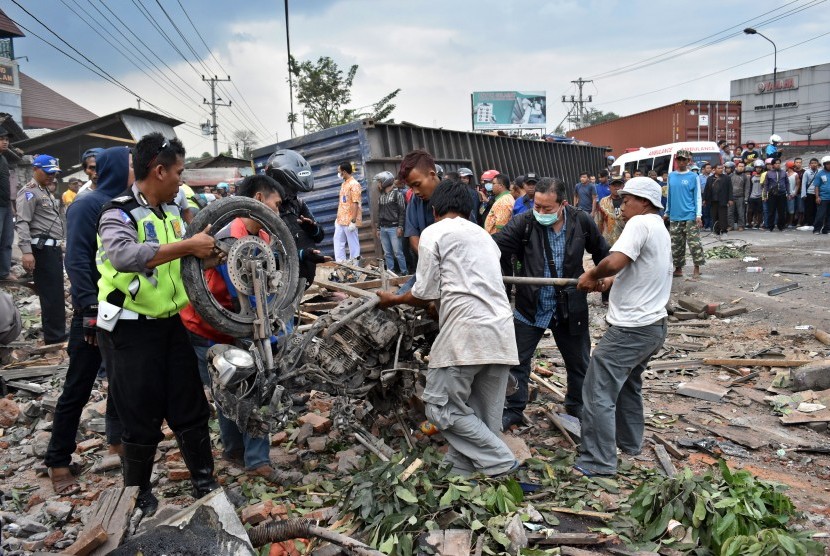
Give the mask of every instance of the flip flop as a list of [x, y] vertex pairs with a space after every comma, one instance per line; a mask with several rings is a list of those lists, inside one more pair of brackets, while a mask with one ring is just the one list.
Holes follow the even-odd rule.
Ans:
[[[81, 492], [81, 487], [75, 477], [71, 472], [70, 469], [65, 467], [66, 468], [49, 468], [48, 472], [54, 492], [61, 496], [67, 496]], [[66, 474], [60, 474], [56, 475], [52, 472], [57, 469], [65, 470]]]
[[593, 472], [583, 467], [577, 465], [573, 465], [572, 470], [574, 474], [583, 476], [589, 478], [597, 477], [602, 478], [612, 478], [616, 476], [613, 474], [605, 474]]

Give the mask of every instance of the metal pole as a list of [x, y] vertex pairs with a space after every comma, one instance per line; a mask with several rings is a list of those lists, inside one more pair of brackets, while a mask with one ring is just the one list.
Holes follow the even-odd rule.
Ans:
[[773, 85], [773, 97], [772, 120], [772, 134], [775, 134], [776, 105], [777, 85], [777, 48], [774, 42], [770, 40], [773, 45], [774, 49], [774, 62]]
[[291, 70], [291, 55], [290, 44], [289, 21], [289, 9], [288, 0], [284, 0], [286, 38], [288, 61], [288, 69], [290, 104], [291, 123], [290, 121], [290, 134], [292, 139], [296, 136], [294, 124], [295, 114], [294, 116], [293, 97], [293, 82]]
[[512, 276], [503, 276], [503, 283], [508, 284], [535, 285], [548, 286], [574, 286], [578, 283], [578, 279], [554, 278], [534, 277]]
[[215, 158], [218, 154], [218, 134], [216, 118], [216, 110], [215, 81], [211, 80], [210, 82], [211, 92], [211, 109], [212, 125], [213, 147], [213, 154]]

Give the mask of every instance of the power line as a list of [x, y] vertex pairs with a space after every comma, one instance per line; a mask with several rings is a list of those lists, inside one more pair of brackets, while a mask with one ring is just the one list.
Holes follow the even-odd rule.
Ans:
[[[27, 27], [20, 22], [13, 20], [15, 24], [31, 35], [37, 38], [80, 65], [108, 82], [142, 100], [155, 109], [171, 118], [177, 119], [175, 115], [144, 98], [116, 79], [109, 74], [70, 45], [65, 40], [61, 39], [69, 48], [76, 52], [83, 58], [89, 62], [89, 65], [84, 63], [73, 55]], [[52, 34], [57, 36], [55, 32], [47, 25], [38, 19], [32, 16], [35, 20]], [[14, 0], [11, 0], [25, 12], [31, 16], [28, 11], [23, 8]], [[184, 128], [185, 131], [195, 134]]]
[[[692, 79], [664, 87], [654, 90], [604, 102], [599, 104], [601, 106], [606, 106], [610, 104], [622, 102], [674, 88], [679, 86], [698, 81], [704, 78], [719, 74], [745, 65], [759, 60], [768, 57], [768, 55], [763, 55], [752, 59], [746, 60], [739, 63], [720, 70], [703, 75], [697, 75]], [[782, 52], [821, 38], [830, 34], [830, 32], [826, 32], [813, 37], [778, 50]]]
[[[113, 43], [110, 39], [101, 33], [97, 27], [93, 25], [77, 11], [67, 3], [67, 0], [60, 0], [66, 7], [89, 27], [102, 39], [123, 56], [135, 67], [160, 87], [165, 87], [155, 77], [147, 72], [144, 68], [150, 69], [150, 65], [141, 66], [129, 54], [129, 49], [125, 50], [122, 43], [117, 44]], [[171, 93], [173, 97], [189, 109], [199, 113], [194, 107], [192, 99], [187, 99], [185, 94], [172, 80], [161, 74], [167, 81], [183, 95], [185, 95], [185, 100], [176, 95]], [[72, 0], [79, 9], [81, 9], [76, 0]], [[114, 35], [112, 39], [117, 40]]]
[[[219, 60], [208, 45], [201, 34], [188, 13], [184, 8], [180, 0], [177, 0], [178, 5], [203, 45], [216, 63], [222, 73], [226, 74], [230, 73], [226, 71]], [[258, 117], [234, 82], [230, 83], [239, 96], [243, 104], [258, 123], [261, 129], [270, 137], [270, 132]]]
[[[204, 67], [207, 73], [210, 74], [211, 70], [204, 62], [194, 47], [159, 0], [155, 0], [157, 4], [162, 11], [181, 39], [202, 67]], [[239, 115], [245, 119], [246, 125], [255, 128], [259, 125], [255, 123], [242, 110]], [[233, 100], [227, 90], [220, 84], [219, 89], [231, 103]], [[263, 127], [260, 129], [268, 135], [268, 131]], [[194, 25], [194, 29], [201, 39], [198, 31]], [[207, 52], [212, 55], [209, 47]], [[227, 75], [229, 72], [223, 72]], [[243, 120], [239, 120], [241, 124]]]
[[[800, 0], [793, 0], [783, 5], [710, 35], [654, 56], [591, 76], [595, 80], [603, 79], [638, 69], [642, 69], [646, 67], [668, 61], [729, 39], [743, 33], [742, 29], [727, 36], [715, 40], [684, 52], [680, 52], [685, 49], [708, 40], [755, 21], [798, 2]], [[755, 26], [762, 26], [770, 22], [777, 21], [818, 5], [827, 0], [811, 0], [807, 3], [781, 16], [763, 21]]]

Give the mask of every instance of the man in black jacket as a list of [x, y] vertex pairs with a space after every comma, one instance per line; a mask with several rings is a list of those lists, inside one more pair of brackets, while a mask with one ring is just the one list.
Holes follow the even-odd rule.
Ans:
[[709, 206], [711, 216], [713, 220], [713, 230], [716, 235], [726, 234], [729, 228], [728, 221], [728, 211], [733, 204], [731, 173], [734, 163], [728, 162], [727, 164], [731, 165], [729, 173], [724, 173], [724, 165], [720, 164], [716, 165], [714, 173], [707, 180], [706, 186], [703, 195], [703, 200], [704, 206]]
[[[589, 215], [566, 205], [567, 191], [564, 182], [556, 178], [542, 178], [536, 186], [533, 210], [516, 216], [499, 232], [493, 236], [504, 257], [515, 256], [520, 264], [519, 276], [538, 277], [578, 278], [584, 271], [582, 263], [584, 252], [588, 250], [596, 264], [609, 254], [609, 247]], [[582, 407], [582, 387], [590, 356], [589, 316], [586, 294], [575, 289], [532, 285], [518, 285], [515, 300], [514, 324], [520, 363], [510, 371], [518, 382], [518, 391], [507, 397], [503, 415], [503, 429], [520, 422], [527, 403], [530, 361], [545, 330], [550, 329], [565, 363], [568, 381], [565, 405], [568, 413], [579, 418]]]

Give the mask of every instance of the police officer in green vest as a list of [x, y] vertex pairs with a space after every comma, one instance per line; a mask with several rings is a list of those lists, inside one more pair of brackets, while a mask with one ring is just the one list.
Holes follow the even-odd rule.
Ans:
[[156, 512], [158, 501], [152, 493], [150, 482], [157, 445], [163, 438], [161, 427], [164, 419], [175, 433], [184, 461], [190, 471], [194, 497], [199, 498], [219, 487], [213, 476], [214, 465], [208, 426], [210, 411], [199, 377], [196, 357], [178, 313], [189, 303], [180, 273], [180, 258], [190, 255], [205, 259], [214, 255], [214, 239], [204, 231], [183, 241], [185, 224], [174, 199], [178, 192], [184, 165], [185, 148], [178, 139], [167, 139], [159, 133], [150, 133], [137, 143], [133, 157], [136, 182], [123, 194], [104, 206], [99, 218], [97, 266], [101, 275], [98, 285], [98, 339], [107, 362], [109, 390], [123, 424], [124, 485], [140, 487], [138, 505], [147, 515]]

